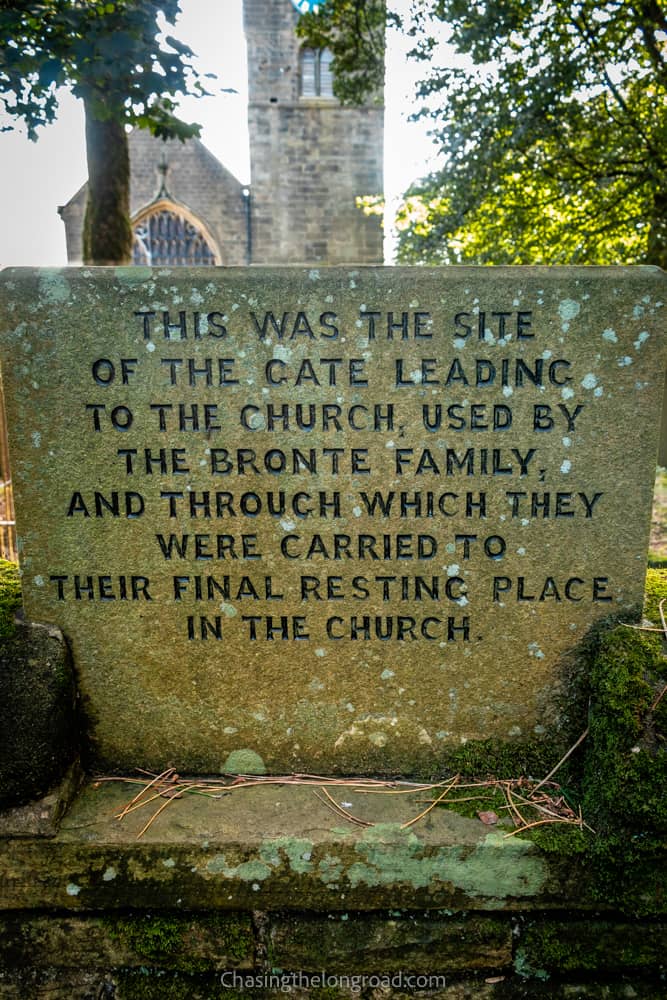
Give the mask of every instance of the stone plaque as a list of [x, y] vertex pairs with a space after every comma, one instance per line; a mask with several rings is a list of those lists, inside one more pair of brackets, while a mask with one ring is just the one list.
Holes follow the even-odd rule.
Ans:
[[27, 617], [59, 625], [71, 645], [95, 758], [102, 767], [287, 771], [431, 774], [466, 741], [555, 742], [572, 723], [565, 709], [577, 646], [596, 619], [629, 614], [641, 604], [664, 370], [661, 331], [664, 274], [653, 268], [458, 268], [446, 269], [87, 269], [60, 271], [8, 270], [1, 277], [2, 359]]

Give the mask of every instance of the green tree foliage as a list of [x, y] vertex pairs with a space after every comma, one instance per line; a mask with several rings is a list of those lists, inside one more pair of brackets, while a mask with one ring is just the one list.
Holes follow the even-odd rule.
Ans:
[[178, 0], [25, 0], [10, 5], [0, 0], [0, 100], [9, 116], [24, 121], [30, 138], [36, 138], [38, 127], [53, 122], [57, 112], [57, 87], [66, 86], [85, 103], [89, 188], [84, 235], [84, 258], [88, 264], [129, 263], [133, 243], [129, 219], [129, 163], [126, 126], [148, 128], [155, 136], [187, 138], [198, 133], [198, 126], [181, 123], [175, 116], [175, 95], [186, 90], [205, 93], [191, 66], [192, 50], [172, 37], [159, 41], [158, 14], [172, 25], [180, 9]]
[[377, 0], [328, 0], [319, 9], [317, 14], [311, 13], [303, 14], [297, 25], [297, 34], [314, 48], [329, 48], [333, 55], [334, 93], [343, 104], [353, 104], [375, 99], [381, 91], [384, 81], [385, 59], [385, 23], [399, 24], [399, 17], [386, 9], [385, 3]]
[[[399, 259], [406, 262], [458, 263], [588, 263], [647, 262], [667, 266], [667, 10], [662, 0], [426, 0], [414, 7], [409, 29], [415, 39], [414, 57], [424, 61], [426, 75], [417, 95], [425, 102], [420, 114], [430, 119], [433, 136], [442, 153], [442, 168], [412, 188], [400, 217]], [[443, 56], [436, 34], [447, 24], [456, 56]], [[335, 9], [343, 0], [328, 0]]]

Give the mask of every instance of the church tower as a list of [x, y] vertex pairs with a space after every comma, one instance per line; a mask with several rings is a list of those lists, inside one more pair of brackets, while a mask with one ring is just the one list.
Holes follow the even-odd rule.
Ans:
[[383, 120], [382, 93], [377, 104], [355, 107], [341, 106], [334, 96], [329, 51], [304, 48], [295, 31], [299, 15], [289, 0], [244, 0], [244, 24], [248, 50], [249, 122], [251, 164], [251, 262], [265, 264], [310, 263], [381, 263], [383, 259], [381, 226], [377, 216], [366, 217], [355, 203], [356, 197], [383, 193]]

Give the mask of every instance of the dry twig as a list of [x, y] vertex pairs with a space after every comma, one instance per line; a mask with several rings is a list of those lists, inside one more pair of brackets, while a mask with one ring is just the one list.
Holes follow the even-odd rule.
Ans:
[[588, 735], [589, 731], [588, 726], [583, 733], [545, 778], [540, 781], [533, 789], [531, 794], [533, 794], [549, 781], [571, 755], [578, 747]]

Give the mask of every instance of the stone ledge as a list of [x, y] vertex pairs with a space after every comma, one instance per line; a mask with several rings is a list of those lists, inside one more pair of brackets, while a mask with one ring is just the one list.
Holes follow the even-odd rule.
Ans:
[[80, 763], [77, 759], [71, 766], [61, 783], [49, 791], [47, 795], [20, 806], [16, 806], [0, 811], [0, 844], [4, 838], [15, 838], [54, 837], [57, 833], [62, 819], [66, 813], [84, 779]]
[[588, 890], [585, 865], [577, 857], [545, 853], [534, 843], [439, 807], [409, 829], [401, 827], [424, 808], [414, 795], [357, 794], [352, 788], [332, 789], [337, 798], [350, 803], [350, 811], [375, 825], [362, 828], [340, 819], [305, 786], [265, 785], [223, 793], [220, 799], [191, 795], [169, 804], [139, 839], [138, 834], [164, 799], [129, 814], [121, 823], [115, 818], [132, 796], [132, 785], [117, 782], [85, 785], [53, 837], [0, 838], [0, 910], [112, 911], [117, 910], [299, 910], [313, 913], [380, 910], [518, 911], [606, 909]]

